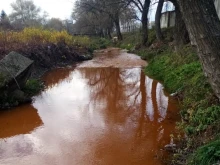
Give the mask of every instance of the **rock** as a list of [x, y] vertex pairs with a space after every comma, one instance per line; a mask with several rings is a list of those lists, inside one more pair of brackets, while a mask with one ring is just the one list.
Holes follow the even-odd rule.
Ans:
[[170, 143], [172, 144], [170, 144], [165, 145], [164, 149], [165, 147], [165, 150], [170, 151], [174, 151], [176, 148], [176, 144]]
[[81, 55], [79, 56], [79, 60], [83, 61], [90, 60], [93, 58], [92, 55], [86, 54], [88, 55]]
[[11, 52], [3, 58], [0, 62], [0, 92], [3, 90], [8, 90], [13, 91], [16, 89], [22, 88], [25, 84], [27, 80], [30, 76], [32, 71], [33, 61], [15, 52]]

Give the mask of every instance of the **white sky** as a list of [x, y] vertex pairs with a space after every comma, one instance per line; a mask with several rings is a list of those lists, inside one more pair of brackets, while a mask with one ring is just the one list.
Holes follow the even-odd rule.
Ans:
[[[50, 19], [52, 17], [63, 19], [69, 19], [73, 9], [75, 0], [33, 0], [35, 5], [41, 8], [42, 11], [46, 11], [49, 15]], [[12, 9], [10, 5], [11, 3], [17, 1], [15, 0], [0, 0], [0, 11], [3, 10], [5, 11], [8, 16], [11, 13]]]

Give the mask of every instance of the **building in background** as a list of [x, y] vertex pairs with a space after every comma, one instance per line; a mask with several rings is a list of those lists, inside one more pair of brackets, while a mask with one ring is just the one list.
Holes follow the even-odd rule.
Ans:
[[218, 16], [220, 19], [220, 0], [215, 0], [215, 4]]

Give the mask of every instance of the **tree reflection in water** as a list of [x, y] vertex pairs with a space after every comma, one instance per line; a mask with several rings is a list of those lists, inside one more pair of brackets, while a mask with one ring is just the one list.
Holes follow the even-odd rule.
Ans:
[[[174, 111], [176, 108], [172, 101], [173, 100], [169, 101], [169, 97], [165, 95], [162, 85], [158, 82], [146, 77], [140, 68], [129, 69], [109, 68], [93, 68], [89, 69], [81, 69], [82, 75], [86, 78], [91, 89], [91, 99], [90, 105], [95, 107], [92, 109], [101, 109], [103, 114], [105, 114], [105, 118], [106, 122], [113, 124], [108, 124], [119, 132], [123, 132], [122, 128], [123, 129], [127, 129], [128, 124], [131, 130], [137, 130], [135, 131], [131, 132], [135, 134], [132, 135], [139, 147], [135, 146], [138, 150], [140, 146], [153, 149], [158, 148], [158, 143], [162, 146], [166, 144], [168, 140], [170, 135], [174, 129], [174, 125], [167, 125], [168, 121], [164, 122], [167, 116], [167, 110]], [[145, 139], [149, 140], [148, 144]]]
[[174, 130], [176, 118], [176, 107], [172, 100], [164, 92], [161, 84], [145, 76], [140, 68], [125, 69], [115, 68], [78, 68], [72, 72], [61, 70], [54, 71], [46, 77], [48, 88], [35, 98], [33, 105], [36, 109], [43, 123], [41, 127], [36, 128], [33, 132], [23, 135], [19, 135], [5, 139], [0, 139], [0, 164], [10, 164], [17, 161], [17, 165], [34, 163], [34, 165], [40, 164], [44, 165], [48, 164], [81, 164], [85, 165], [98, 164], [102, 165], [123, 164], [148, 164], [161, 165], [160, 161], [154, 159], [155, 154], [163, 146], [169, 143], [170, 137], [169, 136]]

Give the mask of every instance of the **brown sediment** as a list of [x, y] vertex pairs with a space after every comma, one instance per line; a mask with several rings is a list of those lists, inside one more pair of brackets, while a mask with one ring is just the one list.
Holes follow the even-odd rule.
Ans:
[[[3, 124], [0, 135], [0, 165], [27, 165], [31, 164], [36, 165], [61, 165], [114, 165], [161, 165], [163, 164], [159, 158], [164, 152], [163, 147], [170, 142], [170, 134], [175, 134], [175, 122], [179, 119], [177, 109], [177, 104], [174, 99], [164, 92], [163, 87], [160, 83], [144, 75], [141, 67], [147, 64], [137, 56], [111, 48], [97, 53], [96, 57], [92, 61], [88, 61], [78, 65], [77, 69], [59, 69], [48, 73], [43, 77], [48, 87], [40, 95], [35, 97], [32, 106], [36, 109], [43, 124], [33, 125], [40, 121], [32, 118], [37, 114], [22, 115], [22, 111], [33, 111], [30, 104], [21, 108], [21, 111], [12, 111], [7, 115], [0, 115], [0, 122], [12, 121], [16, 120], [16, 115], [9, 115], [13, 113], [23, 116], [19, 123], [26, 121], [33, 124], [32, 130], [26, 131], [12, 131], [11, 134], [7, 134], [2, 130], [7, 130], [7, 124]], [[22, 129], [23, 124], [13, 127], [17, 130]], [[16, 136], [11, 137], [12, 133]]]

